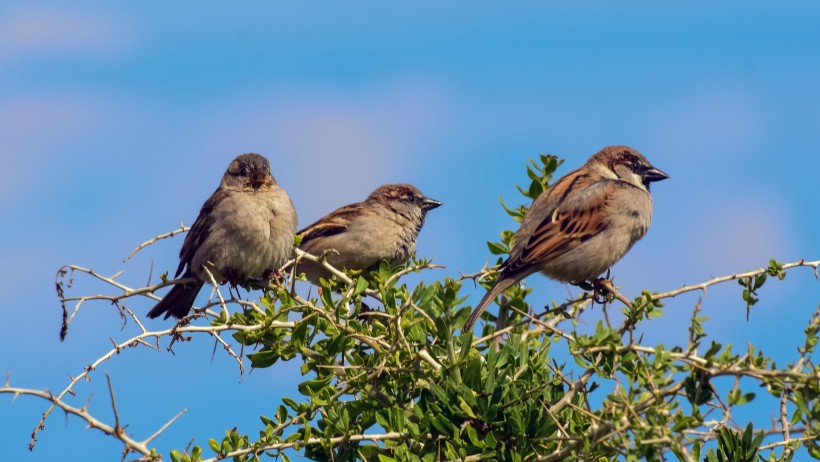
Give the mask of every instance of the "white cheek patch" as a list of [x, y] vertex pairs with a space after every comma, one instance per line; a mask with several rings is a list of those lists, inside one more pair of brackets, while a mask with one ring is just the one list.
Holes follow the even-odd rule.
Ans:
[[615, 166], [616, 172], [620, 180], [627, 182], [643, 190], [647, 190], [643, 183], [643, 179], [640, 175], [629, 169], [623, 166]]
[[614, 179], [615, 180], [620, 179], [619, 172], [618, 173], [614, 172], [608, 168], [604, 168], [600, 169], [600, 171], [602, 178]]
[[630, 178], [629, 182], [639, 187], [644, 190], [646, 190], [646, 188], [643, 182], [643, 178], [639, 175], [633, 172], [630, 172]]

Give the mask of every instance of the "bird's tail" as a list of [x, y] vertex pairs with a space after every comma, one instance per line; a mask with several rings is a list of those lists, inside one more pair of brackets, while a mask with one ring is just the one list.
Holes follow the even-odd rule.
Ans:
[[147, 315], [150, 318], [155, 318], [165, 313], [164, 320], [171, 316], [180, 319], [188, 314], [199, 292], [204, 284], [201, 280], [195, 283], [185, 284], [176, 284], [166, 296], [161, 300], [157, 304]]
[[485, 295], [477, 305], [464, 327], [465, 330], [471, 330], [481, 315], [495, 298], [516, 282], [515, 278], [508, 277], [499, 279], [495, 284]]

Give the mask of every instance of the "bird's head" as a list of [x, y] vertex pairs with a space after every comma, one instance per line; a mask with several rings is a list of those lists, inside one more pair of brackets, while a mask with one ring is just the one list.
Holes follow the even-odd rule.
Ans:
[[442, 205], [442, 202], [436, 200], [425, 196], [420, 190], [413, 186], [408, 184], [391, 184], [381, 186], [372, 192], [366, 200], [379, 203], [400, 214], [409, 218], [419, 219], [423, 222], [427, 212]]
[[245, 190], [254, 190], [267, 189], [276, 184], [275, 180], [271, 174], [269, 162], [265, 157], [255, 153], [241, 154], [233, 160], [226, 171], [222, 181], [222, 187], [230, 189]]
[[649, 191], [651, 182], [660, 181], [669, 178], [667, 174], [654, 166], [638, 151], [626, 146], [608, 146], [591, 157], [587, 164], [597, 163], [606, 167], [614, 177], [638, 187]]

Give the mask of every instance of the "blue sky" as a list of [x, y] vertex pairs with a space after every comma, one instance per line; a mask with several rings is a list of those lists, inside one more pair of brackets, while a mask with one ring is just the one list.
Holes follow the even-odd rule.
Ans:
[[[57, 389], [110, 347], [109, 337], [125, 339], [117, 312], [104, 303], [86, 305], [63, 344], [57, 340], [61, 312], [54, 291], [54, 273], [69, 262], [110, 274], [125, 269], [124, 284], [143, 285], [153, 263], [154, 274], [175, 268], [181, 238], [158, 244], [125, 265], [121, 261], [139, 242], [192, 221], [234, 155], [254, 151], [269, 157], [275, 177], [291, 194], [303, 226], [340, 205], [360, 200], [382, 183], [409, 182], [446, 205], [432, 212], [418, 242], [418, 253], [448, 267], [432, 277], [477, 271], [490, 257], [485, 242], [512, 225], [497, 202], [519, 203], [514, 184], [525, 184], [524, 163], [541, 152], [566, 157], [562, 175], [607, 144], [627, 144], [639, 150], [672, 178], [653, 187], [656, 215], [648, 235], [614, 269], [615, 280], [629, 296], [645, 288], [659, 291], [765, 265], [770, 257], [783, 261], [819, 258], [816, 176], [820, 168], [820, 32], [816, 21], [820, 6], [813, 2], [702, 2], [554, 3], [439, 2], [314, 4], [246, 2], [241, 5], [86, 2], [67, 7], [59, 2], [9, 2], [0, 6], [0, 212], [2, 218], [0, 290], [4, 295], [0, 328], [0, 371], [10, 371], [13, 386]], [[118, 395], [121, 416], [135, 436], [143, 438], [185, 407], [189, 411], [155, 443], [162, 452], [223, 434], [226, 424], [255, 435], [260, 413], [272, 414], [282, 394], [296, 395], [298, 364], [254, 371], [240, 383], [236, 366], [222, 353], [210, 358], [212, 341], [202, 337], [176, 348], [176, 355], [140, 350], [123, 352], [78, 389], [77, 405], [94, 393], [91, 409], [110, 422], [103, 371], [110, 373]], [[709, 331], [740, 346], [750, 340], [787, 362], [820, 295], [810, 270], [797, 270], [781, 283], [768, 283], [748, 323], [737, 286], [731, 284], [668, 302], [667, 315], [647, 327], [646, 342], [683, 342], [692, 306], [701, 295]], [[53, 415], [33, 454], [25, 450], [29, 435], [46, 405], [36, 399], [0, 397], [0, 442], [10, 460], [51, 460], [84, 454], [88, 460], [111, 460], [120, 447], [75, 419]], [[567, 288], [536, 275], [529, 279], [536, 304], [566, 297]], [[78, 290], [88, 293], [105, 290], [77, 277]], [[132, 304], [137, 313], [150, 309], [148, 300]], [[754, 416], [767, 423], [773, 407]], [[167, 323], [152, 320], [148, 326], [159, 329]]]

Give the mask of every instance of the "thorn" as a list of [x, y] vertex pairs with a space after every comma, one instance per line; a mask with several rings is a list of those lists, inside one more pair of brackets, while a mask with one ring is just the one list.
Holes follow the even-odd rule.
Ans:
[[[87, 409], [93, 397], [93, 393], [91, 393], [88, 398], [88, 399], [81, 409], [81, 412], [86, 413], [87, 413]], [[52, 401], [54, 400], [53, 398]]]

